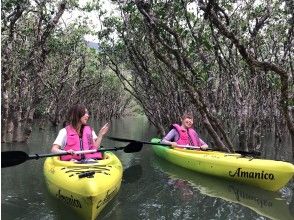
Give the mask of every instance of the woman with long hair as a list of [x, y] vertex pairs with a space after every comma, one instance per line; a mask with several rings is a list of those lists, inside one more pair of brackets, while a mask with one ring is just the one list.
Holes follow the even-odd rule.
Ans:
[[89, 154], [81, 155], [77, 155], [73, 153], [76, 151], [98, 149], [101, 143], [103, 136], [108, 132], [109, 128], [108, 122], [99, 130], [98, 137], [94, 130], [87, 124], [89, 117], [89, 113], [85, 106], [80, 104], [76, 104], [69, 110], [65, 126], [65, 127], [60, 130], [58, 135], [56, 139], [53, 144], [52, 149], [51, 148], [52, 153], [56, 153], [67, 152], [71, 155], [61, 156], [61, 160], [81, 160], [102, 159], [102, 154], [99, 152]]

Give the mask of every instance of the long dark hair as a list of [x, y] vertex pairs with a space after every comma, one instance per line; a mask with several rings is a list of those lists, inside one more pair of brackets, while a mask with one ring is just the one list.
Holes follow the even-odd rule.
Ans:
[[80, 104], [75, 104], [77, 105], [72, 106], [69, 111], [67, 117], [66, 122], [67, 124], [71, 124], [74, 128], [77, 128], [77, 126], [80, 120], [80, 118], [84, 116], [86, 111], [86, 107], [84, 105]]

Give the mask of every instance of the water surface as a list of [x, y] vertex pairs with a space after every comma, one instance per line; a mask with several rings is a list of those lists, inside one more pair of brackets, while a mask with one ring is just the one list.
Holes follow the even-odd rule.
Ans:
[[[157, 219], [167, 220], [174, 219], [276, 219], [286, 220], [294, 219], [293, 188], [290, 184], [278, 192], [270, 192], [260, 189], [196, 173], [176, 166], [155, 156], [152, 151], [150, 146], [145, 145], [141, 152], [128, 154], [121, 151], [115, 153], [121, 160], [125, 171], [121, 188], [118, 194], [105, 208], [97, 218], [102, 220]], [[1, 169], [1, 216], [3, 220], [23, 219], [21, 220], [44, 219], [52, 220], [59, 219], [81, 219], [76, 214], [62, 204], [51, 197], [46, 188], [42, 171], [44, 159], [28, 161], [20, 165]], [[156, 131], [147, 121], [145, 117], [140, 117], [112, 121], [109, 136], [122, 137], [147, 141], [156, 135]], [[20, 150], [29, 153], [48, 153], [59, 129], [51, 128], [40, 130], [36, 127], [28, 144], [2, 144], [2, 150]], [[103, 143], [104, 147], [123, 146], [127, 143], [114, 142], [104, 138]], [[95, 130], [102, 125], [94, 125]]]

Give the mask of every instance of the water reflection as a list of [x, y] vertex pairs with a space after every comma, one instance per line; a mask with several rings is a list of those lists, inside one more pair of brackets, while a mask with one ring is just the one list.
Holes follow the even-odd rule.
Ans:
[[[168, 175], [168, 184], [172, 186], [172, 190], [176, 191], [180, 194], [181, 202], [187, 203], [192, 201], [197, 196], [197, 191], [204, 195], [215, 198], [220, 198], [226, 201], [241, 205], [250, 209], [261, 215], [271, 219], [284, 220], [293, 220], [294, 218], [293, 212], [291, 212], [292, 206], [287, 204], [286, 200], [282, 198], [279, 193], [267, 191], [250, 186], [228, 181], [197, 173], [175, 166], [160, 158], [156, 157], [153, 162], [154, 168], [163, 172]], [[216, 208], [222, 211], [226, 211], [225, 203], [221, 204], [216, 200], [211, 208]], [[202, 202], [205, 202], [205, 197]]]

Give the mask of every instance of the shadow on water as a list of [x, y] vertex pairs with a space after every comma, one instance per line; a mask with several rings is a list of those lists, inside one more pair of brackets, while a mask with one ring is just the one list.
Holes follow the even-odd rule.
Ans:
[[125, 183], [133, 183], [139, 181], [139, 180], [142, 176], [142, 169], [141, 165], [137, 164], [138, 165], [134, 165], [125, 169], [123, 173], [123, 175], [122, 182]]
[[286, 200], [281, 196], [279, 192], [272, 192], [234, 182], [232, 182], [206, 175], [193, 172], [174, 165], [160, 158], [154, 157], [153, 164], [154, 168], [165, 173], [168, 177], [169, 184], [173, 184], [174, 187], [181, 190], [183, 195], [187, 195], [192, 194], [195, 189], [204, 195], [211, 197], [220, 198], [226, 201], [241, 205], [250, 209], [261, 215], [270, 219], [281, 220], [294, 220], [293, 205], [293, 195], [292, 198], [292, 204], [288, 205]]

